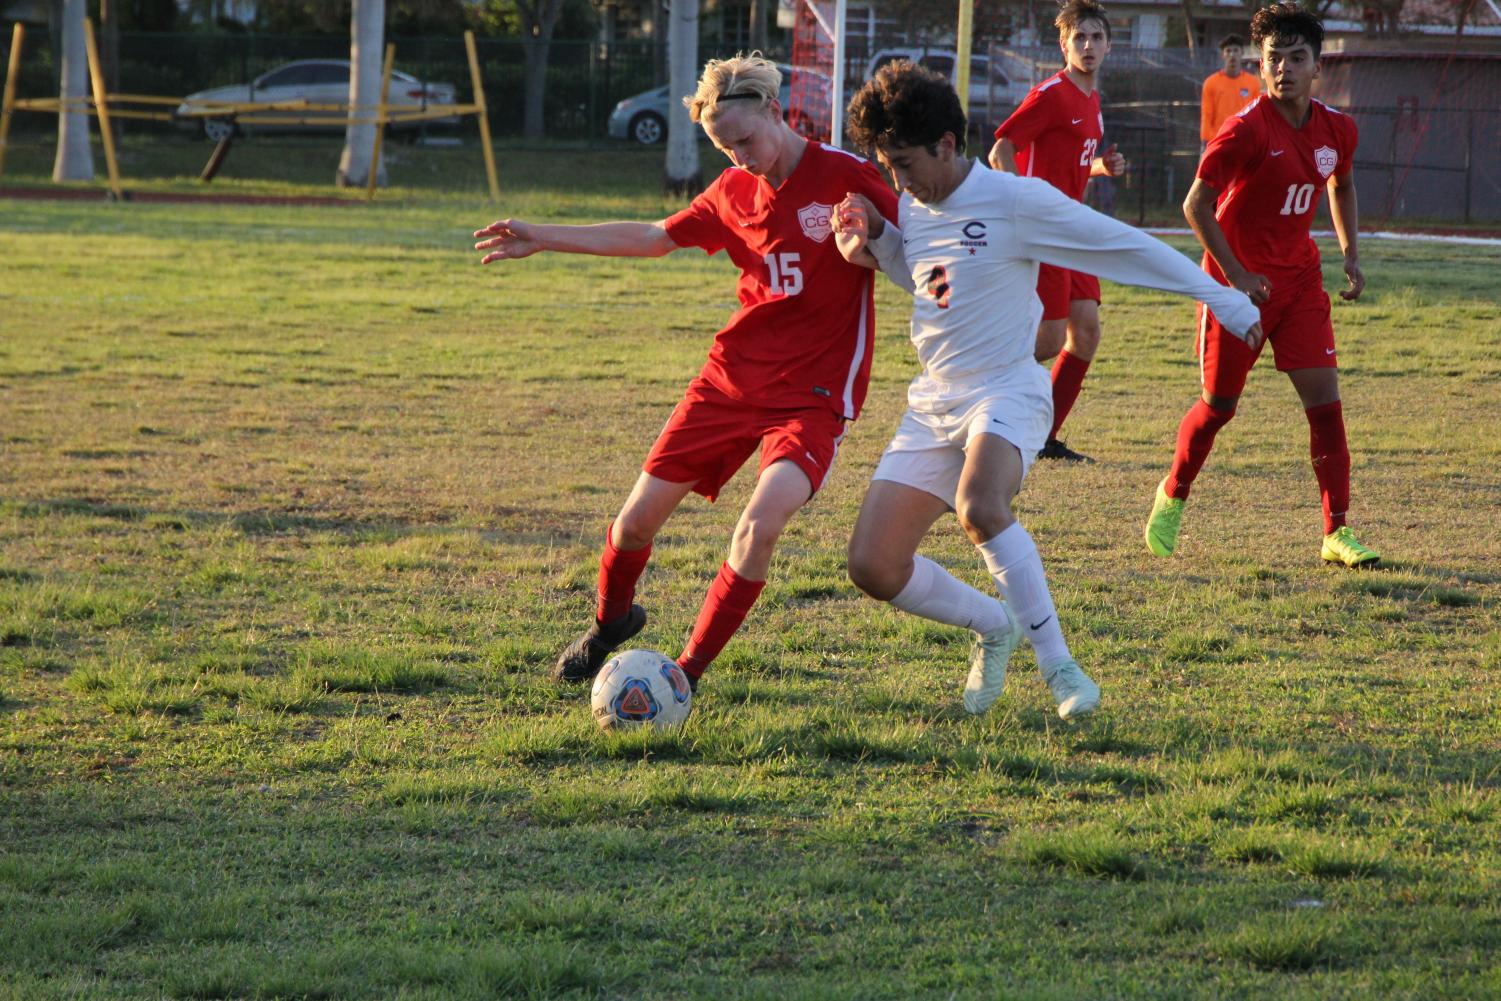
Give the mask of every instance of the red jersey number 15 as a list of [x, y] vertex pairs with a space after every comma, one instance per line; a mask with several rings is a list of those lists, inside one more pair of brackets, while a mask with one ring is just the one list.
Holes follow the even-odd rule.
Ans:
[[803, 274], [799, 265], [800, 253], [766, 254], [764, 259], [769, 271], [769, 279], [768, 286], [773, 293], [790, 297], [798, 295], [804, 289]]

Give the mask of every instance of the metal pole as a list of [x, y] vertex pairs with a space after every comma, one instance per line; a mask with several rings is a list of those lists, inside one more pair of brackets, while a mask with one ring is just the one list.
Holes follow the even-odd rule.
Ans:
[[466, 31], [464, 35], [467, 54], [470, 66], [474, 97], [474, 102], [478, 109], [479, 125], [482, 147], [491, 197], [493, 201], [499, 202], [500, 194], [488, 121], [488, 114], [473, 31]]
[[843, 97], [845, 85], [845, 32], [847, 8], [847, 0], [837, 0], [835, 12], [833, 48], [834, 60], [832, 86], [832, 107], [830, 137], [830, 145], [843, 146]]
[[1467, 130], [1465, 156], [1465, 181], [1464, 222], [1468, 224], [1471, 220], [1473, 177], [1472, 179], [1472, 159], [1474, 132], [1474, 111], [1467, 111]]
[[956, 61], [954, 84], [958, 94], [962, 110], [968, 121], [969, 115], [969, 97], [971, 66], [973, 15], [974, 0], [960, 0], [959, 6], [957, 32]]
[[21, 55], [24, 31], [22, 23], [18, 22], [14, 24], [12, 48], [10, 52], [2, 102], [0, 100], [0, 175], [2, 175], [8, 142], [8, 134], [15, 103], [15, 91]]
[[113, 198], [123, 201], [124, 195], [120, 181], [114, 146], [113, 133], [108, 111], [108, 96], [99, 57], [92, 20], [85, 17], [84, 22], [88, 61], [96, 109], [109, 177], [109, 185]]
[[388, 43], [386, 47], [377, 120], [375, 124], [371, 165], [367, 179], [367, 200], [373, 200], [378, 179], [382, 144], [387, 117], [389, 87], [393, 68], [395, 47], [393, 43]]

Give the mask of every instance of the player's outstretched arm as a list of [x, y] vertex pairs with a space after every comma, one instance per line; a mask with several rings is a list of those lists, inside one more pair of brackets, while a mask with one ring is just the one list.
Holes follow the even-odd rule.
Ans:
[[1120, 282], [1190, 296], [1205, 304], [1226, 327], [1254, 349], [1261, 344], [1260, 312], [1244, 292], [1218, 283], [1178, 251], [1152, 236], [1070, 199], [1042, 180], [1024, 179], [1030, 190], [1017, 199], [1017, 240], [1022, 254], [1028, 258]]
[[1184, 202], [1185, 217], [1204, 248], [1215, 260], [1231, 286], [1247, 294], [1257, 306], [1264, 304], [1270, 297], [1271, 283], [1265, 276], [1250, 272], [1243, 267], [1231, 249], [1227, 239], [1215, 215], [1215, 210], [1219, 192], [1200, 179], [1196, 178]]
[[582, 226], [550, 224], [534, 224], [507, 218], [474, 232], [476, 250], [489, 251], [481, 259], [482, 264], [509, 259], [521, 259], [542, 251], [624, 257], [652, 257], [664, 255], [679, 247], [668, 235], [663, 223], [616, 222]]
[[1352, 301], [1359, 297], [1365, 285], [1365, 280], [1358, 258], [1357, 236], [1358, 232], [1358, 211], [1356, 191], [1352, 170], [1346, 172], [1343, 177], [1337, 176], [1331, 177], [1328, 185], [1330, 194], [1331, 214], [1344, 257], [1344, 271], [1349, 287], [1340, 292], [1341, 299]]

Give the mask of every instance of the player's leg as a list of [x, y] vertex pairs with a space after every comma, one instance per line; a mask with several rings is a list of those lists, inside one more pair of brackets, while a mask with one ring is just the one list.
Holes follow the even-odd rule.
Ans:
[[[1057, 701], [1059, 715], [1067, 720], [1090, 713], [1099, 705], [1099, 689], [1074, 660], [1061, 630], [1040, 557], [1031, 536], [1015, 518], [1010, 507], [1027, 469], [1019, 446], [997, 434], [983, 431], [970, 435], [955, 505], [962, 527], [979, 550], [1018, 626], [1012, 645], [1024, 634], [1032, 643], [1042, 673]], [[981, 700], [989, 692], [982, 684], [977, 695]], [[966, 688], [966, 705], [970, 700], [970, 688]]]
[[[1206, 461], [1219, 431], [1232, 419], [1248, 375], [1259, 353], [1250, 349], [1237, 337], [1222, 328], [1212, 314], [1201, 305], [1199, 309], [1199, 332], [1198, 351], [1201, 363], [1201, 394], [1180, 422], [1173, 459], [1168, 474], [1159, 485], [1144, 532], [1149, 551], [1158, 556], [1170, 556], [1176, 547], [1184, 507], [1192, 486]], [[1270, 322], [1265, 306], [1262, 313], [1264, 327]]]
[[1035, 359], [1040, 363], [1044, 363], [1058, 355], [1065, 345], [1069, 318], [1070, 276], [1071, 272], [1066, 269], [1046, 264], [1040, 264], [1036, 291], [1043, 308], [1042, 320], [1039, 325], [1034, 352]]
[[762, 450], [756, 488], [736, 527], [728, 556], [710, 589], [679, 662], [694, 684], [738, 629], [764, 587], [775, 544], [790, 518], [819, 490], [832, 469], [845, 431], [845, 422], [833, 411], [820, 407], [788, 414], [743, 413], [742, 426], [754, 418], [752, 427]]
[[646, 622], [645, 611], [633, 602], [635, 586], [649, 558], [653, 538], [690, 490], [711, 500], [760, 442], [753, 426], [748, 434], [745, 407], [701, 380], [692, 381], [643, 462], [643, 473], [609, 531], [601, 561], [595, 617], [590, 627], [562, 652], [553, 670], [555, 680], [581, 682], [592, 679], [612, 651], [641, 630]]
[[1041, 457], [1076, 462], [1090, 462], [1090, 458], [1070, 448], [1060, 440], [1061, 429], [1079, 396], [1085, 376], [1098, 349], [1101, 337], [1101, 325], [1099, 313], [1099, 282], [1092, 276], [1070, 271], [1070, 300], [1065, 342], [1051, 369], [1053, 393], [1053, 424]]
[[1002, 602], [960, 581], [939, 564], [916, 553], [922, 539], [936, 519], [951, 510], [964, 464], [963, 450], [946, 436], [943, 417], [908, 412], [880, 462], [862, 504], [849, 546], [849, 575], [860, 590], [901, 610], [939, 622], [970, 629], [976, 634], [970, 657], [970, 677], [965, 690], [964, 703], [969, 712], [983, 712], [1001, 692], [1006, 663], [1019, 637], [1016, 621]]
[[592, 679], [612, 651], [643, 629], [647, 613], [633, 602], [635, 587], [650, 557], [652, 540], [695, 484], [669, 481], [643, 472], [607, 533], [600, 561], [594, 622], [561, 653], [553, 669], [553, 679], [565, 682], [583, 682]]
[[1304, 300], [1307, 308], [1291, 313], [1284, 323], [1285, 331], [1274, 349], [1278, 367], [1286, 372], [1298, 394], [1309, 425], [1310, 460], [1320, 488], [1324, 533], [1321, 548], [1322, 560], [1351, 567], [1371, 567], [1379, 564], [1379, 554], [1360, 543], [1345, 521], [1351, 494], [1351, 462], [1342, 410], [1327, 294], [1320, 287]]
[[1064, 347], [1067, 337], [1068, 321], [1066, 317], [1061, 319], [1043, 319], [1039, 324], [1034, 354], [1035, 360], [1041, 364], [1057, 357]]
[[728, 556], [709, 589], [689, 639], [678, 661], [696, 689], [698, 679], [737, 631], [764, 588], [776, 542], [792, 515], [812, 497], [815, 488], [807, 473], [793, 461], [778, 460], [763, 469], [753, 493], [736, 526]]
[[944, 567], [916, 552], [919, 544], [934, 522], [950, 510], [948, 503], [933, 494], [904, 483], [879, 479], [871, 481], [850, 539], [848, 568], [851, 581], [864, 593], [902, 610], [937, 622], [969, 629], [981, 635], [1010, 626], [1006, 610], [998, 600], [955, 578]]

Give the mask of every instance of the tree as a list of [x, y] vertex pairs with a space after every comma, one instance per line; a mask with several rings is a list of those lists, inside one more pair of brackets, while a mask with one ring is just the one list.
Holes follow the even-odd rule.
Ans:
[[544, 108], [547, 69], [552, 37], [564, 0], [515, 0], [520, 14], [523, 38], [524, 75], [523, 136], [527, 138], [541, 138], [545, 133]]
[[768, 46], [768, 24], [765, 0], [749, 0], [749, 46], [751, 50], [765, 52]]
[[681, 196], [696, 194], [703, 186], [698, 154], [697, 130], [681, 100], [681, 96], [695, 92], [698, 74], [699, 0], [669, 0], [668, 58], [669, 62], [669, 91], [668, 128], [664, 184], [668, 193]]
[[[368, 120], [374, 117], [374, 109], [379, 105], [384, 42], [385, 0], [355, 0], [351, 14], [351, 68], [349, 101], [352, 119]], [[387, 183], [383, 163], [372, 165], [373, 147], [377, 126], [369, 121], [351, 121], [346, 128], [346, 141], [336, 176], [337, 186], [360, 187], [367, 185], [372, 169], [376, 171], [377, 184]]]
[[[88, 71], [85, 35], [86, 0], [62, 0], [61, 34], [62, 38], [60, 95], [64, 101], [83, 101], [88, 93]], [[93, 180], [94, 174], [87, 112], [69, 111], [66, 107], [59, 112], [58, 137], [53, 173], [53, 181]]]

